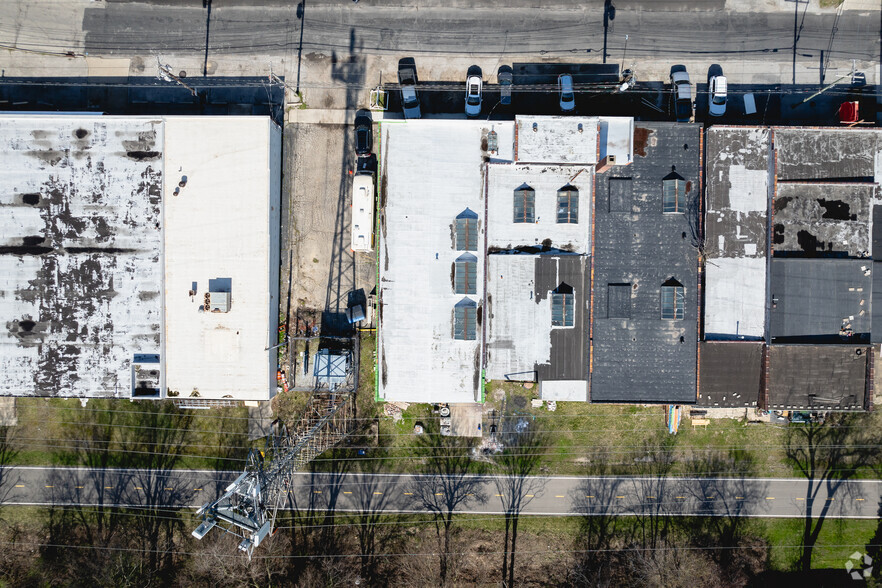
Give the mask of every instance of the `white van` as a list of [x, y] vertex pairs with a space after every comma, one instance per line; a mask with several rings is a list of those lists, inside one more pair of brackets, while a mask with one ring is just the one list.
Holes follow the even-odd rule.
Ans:
[[360, 171], [355, 174], [353, 182], [351, 220], [351, 249], [354, 253], [358, 251], [367, 252], [373, 251], [374, 207], [374, 173], [369, 171]]

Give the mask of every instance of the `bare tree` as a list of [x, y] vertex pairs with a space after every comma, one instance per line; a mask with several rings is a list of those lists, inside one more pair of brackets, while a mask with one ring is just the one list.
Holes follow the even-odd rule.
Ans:
[[815, 509], [815, 501], [821, 489], [825, 487], [828, 498], [833, 498], [846, 482], [864, 468], [878, 462], [878, 448], [880, 437], [870, 415], [860, 414], [841, 413], [828, 415], [825, 421], [788, 426], [784, 436], [785, 453], [788, 460], [807, 480], [801, 554], [798, 565], [804, 571], [810, 571], [813, 549], [833, 501], [825, 500], [819, 509]]
[[500, 495], [505, 515], [505, 531], [501, 572], [503, 586], [515, 586], [515, 559], [519, 517], [523, 509], [531, 502], [533, 498], [544, 490], [545, 479], [532, 477], [541, 463], [548, 436], [532, 427], [530, 422], [522, 417], [507, 416], [502, 419], [498, 439], [503, 447], [502, 452], [494, 456], [493, 461], [500, 475], [494, 476], [494, 482]]
[[443, 587], [448, 581], [454, 512], [468, 503], [486, 503], [486, 496], [482, 488], [482, 478], [476, 474], [482, 473], [483, 464], [473, 458], [473, 444], [471, 439], [442, 435], [436, 430], [430, 427], [418, 440], [415, 450], [423, 457], [422, 475], [416, 477], [412, 487], [414, 497], [422, 507], [433, 515], [439, 550], [440, 583]]

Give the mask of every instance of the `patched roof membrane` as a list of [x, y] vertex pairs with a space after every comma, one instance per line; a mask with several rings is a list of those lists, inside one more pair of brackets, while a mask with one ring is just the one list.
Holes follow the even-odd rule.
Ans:
[[0, 232], [0, 309], [4, 327], [0, 333], [0, 395], [103, 396], [128, 395], [131, 388], [131, 362], [135, 354], [160, 354], [162, 220], [161, 201], [163, 122], [146, 118], [126, 119], [85, 116], [3, 117], [0, 136], [3, 164], [0, 168], [0, 204], [3, 228]]

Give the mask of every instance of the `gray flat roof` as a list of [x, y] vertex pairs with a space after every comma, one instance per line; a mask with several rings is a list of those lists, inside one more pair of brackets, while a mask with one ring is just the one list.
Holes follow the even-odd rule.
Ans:
[[769, 350], [769, 409], [822, 410], [863, 410], [868, 382], [868, 359], [871, 349], [865, 346], [843, 345], [772, 345]]
[[[701, 179], [701, 125], [636, 122], [635, 127], [635, 156], [633, 165], [617, 167], [596, 176], [594, 260], [593, 351], [590, 395], [593, 402], [692, 403], [696, 400], [698, 253], [696, 236], [699, 220], [698, 207]], [[662, 197], [663, 179], [674, 171], [685, 180], [687, 207], [684, 213], [663, 214]], [[661, 319], [661, 287], [673, 279], [683, 285], [683, 319], [671, 320]], [[630, 312], [622, 313], [622, 294], [626, 291], [620, 285], [630, 288]], [[610, 306], [610, 292], [614, 295]]]
[[839, 338], [841, 329], [850, 329], [856, 337], [868, 337], [871, 329], [870, 310], [872, 287], [871, 262], [867, 260], [829, 259], [773, 258], [771, 264], [771, 335], [772, 339], [791, 338], [827, 338], [835, 342]]
[[777, 179], [782, 180], [848, 180], [879, 181], [882, 173], [882, 132], [878, 129], [861, 129], [774, 127]]
[[876, 187], [871, 184], [825, 183], [792, 183], [778, 182], [774, 202], [773, 228], [774, 240], [772, 246], [776, 254], [783, 253], [811, 256], [830, 255], [867, 258], [870, 254], [870, 221], [871, 203]]
[[[488, 312], [487, 335], [487, 378], [493, 380], [505, 379], [519, 381], [587, 380], [588, 364], [588, 274], [589, 260], [586, 256], [572, 255], [553, 256], [549, 255], [496, 254], [488, 256], [487, 305]], [[574, 297], [574, 318], [572, 327], [556, 327], [552, 325], [551, 292], [562, 284], [571, 286]]]
[[766, 285], [767, 215], [769, 196], [769, 148], [771, 131], [767, 128], [715, 127], [707, 130], [707, 189], [705, 291], [704, 321], [706, 338], [762, 338], [765, 330]]
[[729, 341], [715, 341], [700, 343], [700, 379], [698, 405], [709, 407], [731, 408], [756, 406], [759, 398], [762, 373], [762, 356], [763, 342]]
[[4, 209], [0, 234], [0, 312], [7, 327], [0, 337], [0, 395], [129, 396], [132, 386], [131, 364], [136, 354], [159, 356], [162, 303], [162, 191], [163, 125], [161, 119], [57, 115], [49, 117], [8, 117], [0, 125], [0, 204]]

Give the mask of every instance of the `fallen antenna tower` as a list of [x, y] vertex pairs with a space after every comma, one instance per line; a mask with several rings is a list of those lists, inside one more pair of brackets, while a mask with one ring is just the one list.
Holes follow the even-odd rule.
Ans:
[[[289, 433], [286, 426], [278, 420], [274, 421], [271, 434], [267, 436], [265, 451], [251, 450], [243, 473], [227, 487], [219, 498], [202, 506], [196, 513], [204, 520], [191, 534], [200, 540], [213, 528], [218, 525], [226, 531], [242, 539], [237, 548], [251, 558], [255, 548], [274, 532], [277, 513], [288, 493], [293, 475], [317, 456], [340, 442], [351, 432], [354, 421], [354, 405], [352, 398], [357, 387], [357, 363], [352, 361], [344, 383], [333, 386], [316, 385], [310, 396], [306, 409], [293, 434]], [[358, 339], [356, 338], [354, 358], [358, 358]]]

